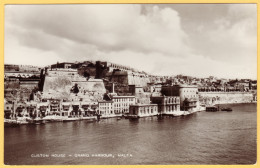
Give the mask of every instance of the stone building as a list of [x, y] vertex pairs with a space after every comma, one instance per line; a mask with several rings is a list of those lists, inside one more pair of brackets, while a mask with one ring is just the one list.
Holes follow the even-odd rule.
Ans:
[[9, 64], [5, 64], [4, 66], [4, 70], [5, 72], [9, 72], [12, 71], [10, 72], [15, 71], [19, 71], [19, 66], [17, 65]]
[[183, 110], [186, 111], [195, 111], [197, 107], [198, 99], [196, 98], [185, 98], [185, 100], [183, 102]]
[[81, 102], [81, 108], [83, 111], [83, 117], [91, 116], [95, 116], [98, 108], [98, 102]]
[[181, 110], [184, 110], [184, 105], [183, 103], [185, 99], [192, 101], [196, 100], [196, 104], [198, 101], [198, 87], [193, 85], [175, 85], [171, 86], [162, 86], [162, 94], [166, 96], [179, 96], [180, 98], [180, 104]]
[[166, 114], [171, 113], [175, 111], [180, 111], [180, 97], [178, 96], [159, 96], [157, 97], [151, 97], [151, 103], [159, 105], [158, 106], [158, 113], [161, 114]]
[[98, 114], [102, 116], [100, 117], [113, 117], [115, 116], [114, 109], [114, 102], [112, 101], [99, 101], [98, 104]]
[[129, 113], [129, 109], [130, 105], [134, 105], [135, 103], [135, 97], [133, 96], [112, 96], [112, 100], [114, 103], [114, 113], [118, 115], [123, 115], [127, 113]]
[[71, 67], [74, 63], [66, 62], [60, 63], [56, 62], [58, 63], [51, 65], [51, 69], [61, 68], [64, 69], [70, 69]]
[[4, 104], [4, 118], [7, 119], [11, 119], [13, 116], [14, 112], [13, 108], [13, 104], [6, 101]]
[[138, 104], [134, 105], [130, 105], [129, 113], [128, 117], [138, 118], [143, 117], [153, 116], [158, 115], [158, 105], [156, 104]]
[[59, 114], [60, 112], [60, 101], [62, 100], [58, 99], [49, 99], [49, 110], [50, 108], [49, 114], [52, 114], [50, 115], [55, 114]]

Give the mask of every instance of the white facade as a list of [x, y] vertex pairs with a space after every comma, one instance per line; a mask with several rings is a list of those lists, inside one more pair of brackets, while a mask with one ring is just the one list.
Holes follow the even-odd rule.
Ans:
[[116, 114], [114, 112], [114, 102], [112, 101], [100, 101], [102, 102], [98, 102], [98, 113], [102, 116], [107, 116]]
[[130, 105], [134, 105], [135, 103], [135, 97], [133, 96], [114, 96], [113, 95], [112, 100], [114, 103], [114, 113], [117, 114], [122, 114], [129, 113], [129, 109]]

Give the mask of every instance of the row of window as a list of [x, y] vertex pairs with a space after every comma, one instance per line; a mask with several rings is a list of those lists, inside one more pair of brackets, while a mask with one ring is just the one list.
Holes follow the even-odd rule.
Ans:
[[117, 114], [120, 113], [126, 113], [130, 111], [127, 109], [123, 109], [121, 110], [115, 110], [113, 111]]
[[112, 110], [110, 111], [100, 111], [100, 114], [114, 114]]
[[167, 101], [165, 102], [170, 103], [180, 103], [180, 99], [178, 98], [167, 98]]
[[137, 111], [142, 112], [147, 112], [151, 111], [153, 114], [153, 111], [157, 111], [157, 108], [155, 107], [140, 107], [139, 109], [138, 107], [136, 111], [136, 108], [133, 108], [133, 112]]
[[125, 102], [134, 101], [134, 98], [120, 98], [118, 99], [116, 98], [112, 100], [115, 102]]
[[115, 104], [114, 107], [130, 107], [128, 106], [132, 104]]
[[198, 96], [194, 95], [184, 95], [185, 98], [196, 98]]
[[134, 107], [133, 110], [133, 114], [136, 115], [138, 114], [136, 113], [143, 114], [150, 114], [157, 113], [157, 108], [148, 108], [142, 109], [144, 108], [138, 108], [137, 111]]
[[197, 90], [183, 90], [183, 92], [197, 92]]

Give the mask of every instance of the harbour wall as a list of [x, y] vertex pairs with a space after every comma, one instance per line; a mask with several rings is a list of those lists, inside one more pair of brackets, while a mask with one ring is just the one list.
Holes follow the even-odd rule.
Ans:
[[249, 92], [199, 92], [198, 94], [200, 103], [203, 104], [207, 105], [222, 104], [239, 103], [249, 103], [255, 101], [254, 94]]

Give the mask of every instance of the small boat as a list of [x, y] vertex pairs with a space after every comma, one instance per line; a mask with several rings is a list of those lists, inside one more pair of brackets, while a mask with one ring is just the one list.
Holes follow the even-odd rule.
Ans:
[[214, 112], [218, 111], [218, 108], [215, 106], [208, 106], [207, 108], [206, 106], [206, 111], [209, 112]]
[[97, 116], [81, 116], [80, 119], [83, 120], [97, 120]]
[[25, 120], [20, 120], [22, 121], [17, 121], [17, 124], [22, 125], [30, 123], [29, 122]]
[[117, 120], [121, 120], [120, 116], [119, 118], [118, 116]]
[[162, 114], [158, 114], [157, 116], [158, 120], [162, 120], [164, 118]]
[[187, 111], [174, 111], [173, 114], [174, 117], [176, 117], [184, 115], [186, 112]]
[[128, 115], [128, 118], [131, 119], [137, 119], [141, 117], [137, 115], [136, 115]]
[[38, 117], [34, 119], [33, 118], [33, 123], [37, 125], [41, 124], [45, 124], [45, 120], [44, 120], [39, 117]]
[[15, 127], [19, 126], [19, 125], [16, 120], [10, 119], [5, 119], [4, 122], [4, 127]]
[[232, 108], [222, 108], [221, 111], [232, 111]]
[[17, 117], [17, 124], [24, 125], [24, 124], [28, 124], [28, 122], [29, 124], [28, 119], [31, 119], [28, 117], [22, 116], [24, 117]]

